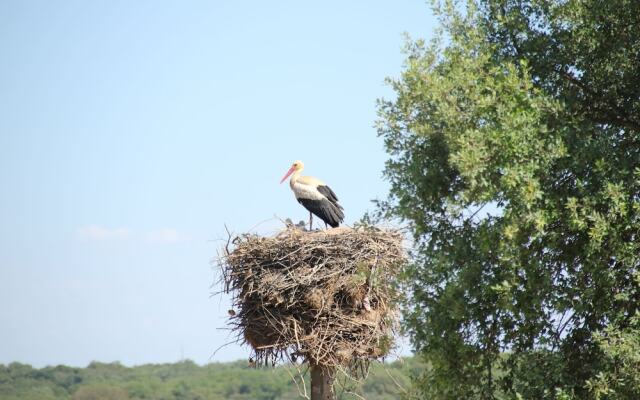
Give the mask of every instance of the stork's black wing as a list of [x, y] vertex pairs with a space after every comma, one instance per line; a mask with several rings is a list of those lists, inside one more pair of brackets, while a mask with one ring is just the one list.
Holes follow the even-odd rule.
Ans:
[[336, 203], [334, 203], [328, 199], [314, 200], [302, 198], [297, 198], [298, 202], [304, 206], [309, 211], [321, 219], [326, 223], [334, 228], [339, 226], [339, 225], [344, 219], [344, 214], [341, 207]]
[[329, 186], [325, 185], [317, 186], [317, 190], [324, 196], [329, 200], [336, 205], [341, 209], [343, 208], [338, 204], [338, 199], [335, 193]]

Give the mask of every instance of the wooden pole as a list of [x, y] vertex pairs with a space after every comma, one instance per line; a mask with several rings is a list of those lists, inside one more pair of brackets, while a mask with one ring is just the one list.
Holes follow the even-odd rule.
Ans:
[[332, 367], [331, 369], [322, 367], [317, 365], [311, 365], [311, 400], [335, 400], [335, 394], [333, 390], [333, 381], [335, 377], [335, 371]]

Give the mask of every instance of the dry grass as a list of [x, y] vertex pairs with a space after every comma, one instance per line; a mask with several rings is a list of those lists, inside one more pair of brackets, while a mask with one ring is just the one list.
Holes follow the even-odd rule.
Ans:
[[233, 249], [227, 249], [221, 260], [226, 293], [232, 293], [234, 310], [230, 315], [230, 324], [238, 336], [238, 340], [251, 346], [256, 364], [274, 364], [278, 361], [306, 361], [314, 365], [349, 368], [352, 372], [365, 371], [369, 360], [385, 356], [392, 348], [397, 319], [393, 283], [405, 259], [401, 235], [398, 231], [342, 228], [316, 232], [306, 232], [290, 228], [273, 237], [261, 237], [254, 235], [242, 235], [232, 239]]

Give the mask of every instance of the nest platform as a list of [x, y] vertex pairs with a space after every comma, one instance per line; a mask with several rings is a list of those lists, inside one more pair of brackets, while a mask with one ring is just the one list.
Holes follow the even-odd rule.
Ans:
[[221, 261], [226, 292], [233, 295], [233, 309], [230, 313], [230, 324], [238, 336], [238, 340], [251, 346], [255, 363], [272, 365], [279, 361], [305, 361], [313, 365], [331, 368], [342, 366], [353, 368], [364, 362], [387, 355], [392, 348], [397, 319], [394, 283], [405, 258], [401, 232], [369, 228], [340, 228], [308, 232], [291, 227], [272, 238], [253, 235], [240, 235], [232, 240], [234, 249], [226, 251]]

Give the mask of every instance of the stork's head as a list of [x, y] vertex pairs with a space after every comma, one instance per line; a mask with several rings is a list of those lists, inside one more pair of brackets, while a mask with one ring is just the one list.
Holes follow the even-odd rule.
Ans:
[[297, 171], [301, 171], [304, 167], [304, 165], [302, 161], [298, 160], [296, 160], [292, 165], [283, 178], [282, 178], [280, 183], [282, 183], [292, 174]]

